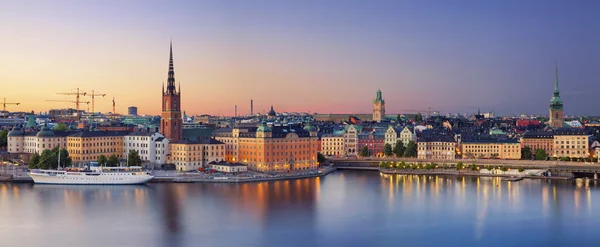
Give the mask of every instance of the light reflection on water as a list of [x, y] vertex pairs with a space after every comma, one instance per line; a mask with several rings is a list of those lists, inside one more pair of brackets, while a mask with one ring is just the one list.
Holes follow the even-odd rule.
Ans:
[[503, 182], [500, 178], [408, 175], [386, 175], [373, 172], [357, 172], [345, 171], [334, 173], [322, 178], [243, 184], [153, 184], [142, 186], [71, 186], [0, 184], [0, 238], [3, 246], [257, 246], [397, 246], [400, 242], [408, 246], [427, 246], [444, 245], [479, 246], [589, 244], [600, 240], [595, 231], [599, 228], [597, 199], [600, 192], [597, 182], [584, 180], [570, 181], [525, 180], [517, 182]]

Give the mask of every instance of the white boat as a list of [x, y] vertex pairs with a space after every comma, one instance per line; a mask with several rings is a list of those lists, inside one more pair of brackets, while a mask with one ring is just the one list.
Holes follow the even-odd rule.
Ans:
[[144, 184], [154, 178], [154, 176], [147, 172], [142, 171], [142, 167], [98, 167], [97, 162], [95, 165], [93, 162], [89, 168], [79, 169], [55, 170], [31, 170], [28, 174], [34, 181], [37, 184], [59, 184], [82, 185], [123, 185]]

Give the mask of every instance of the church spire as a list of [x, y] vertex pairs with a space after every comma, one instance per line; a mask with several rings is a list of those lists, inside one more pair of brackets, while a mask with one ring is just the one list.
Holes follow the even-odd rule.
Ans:
[[555, 77], [554, 94], [555, 96], [559, 96], [559, 92], [558, 79], [558, 66], [556, 62], [555, 73]]
[[167, 94], [174, 94], [176, 93], [175, 84], [174, 70], [173, 61], [172, 42], [170, 44], [169, 69], [168, 71], [167, 90]]

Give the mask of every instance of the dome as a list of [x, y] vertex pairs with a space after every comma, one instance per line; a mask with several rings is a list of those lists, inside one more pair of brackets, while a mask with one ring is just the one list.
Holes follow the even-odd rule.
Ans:
[[269, 112], [268, 111], [268, 116], [271, 117], [276, 117], [276, 113], [273, 108], [273, 106], [271, 106], [271, 108]]
[[550, 107], [557, 110], [562, 109], [563, 105], [563, 103], [560, 97], [559, 96], [555, 96], [551, 98]]
[[45, 126], [37, 133], [36, 137], [54, 137], [55, 135], [53, 131], [49, 128], [46, 126]]
[[317, 130], [317, 128], [313, 125], [311, 123], [307, 123], [304, 127], [304, 130], [310, 132], [316, 132]]
[[267, 126], [267, 125], [264, 121], [258, 126], [257, 131], [258, 132], [271, 132], [272, 130], [271, 128]]
[[20, 136], [24, 135], [24, 131], [20, 128], [16, 126], [7, 134], [9, 135], [6, 135], [10, 137], [13, 136]]

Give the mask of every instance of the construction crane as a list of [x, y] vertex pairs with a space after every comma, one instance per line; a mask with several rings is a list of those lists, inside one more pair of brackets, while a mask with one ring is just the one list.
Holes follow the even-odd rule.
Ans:
[[438, 111], [430, 108], [432, 107], [428, 107], [428, 110], [401, 110], [401, 112], [409, 112], [416, 113], [427, 112], [427, 117], [428, 119], [431, 115], [431, 112], [434, 111]]
[[[52, 102], [60, 102], [75, 103], [79, 108], [79, 104], [88, 104], [88, 106], [90, 102], [88, 101], [80, 101], [62, 100], [47, 100], [45, 101]], [[80, 118], [80, 113], [78, 107], [76, 112], [78, 121]]]
[[[76, 95], [76, 100], [74, 101], [58, 101], [61, 102], [71, 102], [76, 104], [76, 109], [78, 113], [79, 111], [79, 107], [80, 103], [86, 103], [80, 101], [80, 96], [85, 96], [86, 94], [86, 92], [82, 92], [78, 87], [76, 92], [64, 93], [58, 93], [56, 94], [63, 95]], [[89, 103], [88, 101], [87, 103]]]
[[[86, 94], [91, 97], [91, 112], [95, 112], [94, 105], [94, 103], [95, 99], [94, 101], [95, 96], [99, 96], [103, 97], [107, 95], [105, 94], [95, 93], [93, 89], [91, 94]], [[85, 93], [84, 94], [85, 96]]]
[[6, 112], [6, 105], [18, 105], [21, 103], [6, 102], [6, 98], [3, 98], [3, 103], [2, 101], [3, 108], [3, 112]]
[[115, 109], [115, 97], [113, 97], [112, 104], [112, 113], [115, 114], [116, 114]]

